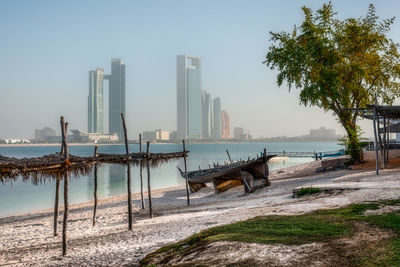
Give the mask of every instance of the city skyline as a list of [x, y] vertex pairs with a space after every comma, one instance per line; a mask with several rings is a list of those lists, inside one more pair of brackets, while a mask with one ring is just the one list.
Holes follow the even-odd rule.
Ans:
[[176, 70], [177, 83], [177, 109], [176, 107], [177, 114], [176, 118], [177, 132], [177, 139], [200, 139], [202, 134], [201, 121], [202, 117], [201, 96], [202, 85], [201, 70], [201, 58], [196, 56], [178, 55], [177, 58]]
[[210, 94], [204, 89], [201, 75], [202, 71], [201, 57], [184, 55], [178, 55], [177, 58], [177, 116], [177, 139], [184, 139], [201, 140], [213, 139], [217, 140], [230, 138], [230, 129], [229, 116], [227, 111], [222, 111], [221, 101], [219, 97], [213, 99]]
[[[120, 57], [130, 66], [126, 71], [126, 97], [127, 105], [125, 109], [129, 134], [133, 139], [140, 131], [160, 128], [172, 130], [176, 128], [176, 55], [187, 53], [200, 56], [204, 60], [202, 76], [204, 81], [203, 87], [223, 99], [225, 109], [229, 111], [232, 126], [239, 125], [251, 130], [254, 137], [287, 135], [294, 136], [321, 125], [336, 129], [338, 133], [345, 133], [331, 113], [325, 113], [316, 107], [300, 107], [296, 90], [289, 93], [286, 84], [279, 88], [276, 84], [275, 73], [262, 64], [269, 44], [269, 31], [288, 30], [294, 24], [299, 25], [302, 19], [301, 7], [305, 5], [314, 9], [320, 7], [324, 1], [300, 1], [286, 6], [277, 1], [255, 1], [251, 3], [220, 1], [205, 1], [201, 3], [168, 3], [158, 2], [157, 9], [150, 3], [125, 3], [118, 7], [103, 1], [96, 2], [95, 13], [91, 4], [72, 1], [67, 4], [57, 4], [48, 2], [44, 5], [23, 1], [19, 3], [3, 1], [0, 5], [0, 23], [10, 26], [0, 29], [3, 36], [8, 36], [2, 42], [2, 62], [0, 69], [0, 121], [2, 127], [0, 138], [33, 138], [33, 129], [48, 126], [59, 131], [59, 116], [64, 115], [74, 129], [86, 129], [88, 71], [97, 66], [104, 66], [104, 73], [111, 73], [108, 59]], [[366, 14], [368, 5], [365, 1], [336, 1], [332, 4], [341, 17], [358, 17]], [[395, 16], [400, 3], [396, 1], [373, 2], [380, 17], [387, 18]], [[396, 18], [389, 36], [396, 41], [400, 39], [400, 21]], [[361, 122], [362, 129], [370, 137], [372, 132], [368, 122]], [[104, 113], [104, 127], [109, 124], [108, 114]], [[287, 16], [277, 16], [284, 11]], [[271, 115], [279, 114], [279, 120]], [[228, 7], [230, 12], [221, 12]], [[106, 111], [108, 103], [104, 103]]]

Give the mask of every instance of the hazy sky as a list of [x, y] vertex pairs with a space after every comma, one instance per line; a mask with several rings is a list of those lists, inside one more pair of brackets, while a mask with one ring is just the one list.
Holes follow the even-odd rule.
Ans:
[[[176, 129], [176, 55], [185, 54], [202, 57], [202, 85], [213, 97], [220, 96], [222, 107], [229, 112], [232, 126], [241, 126], [249, 129], [254, 136], [302, 135], [310, 129], [324, 126], [337, 129], [338, 133], [344, 133], [333, 116], [318, 109], [299, 106], [297, 91], [289, 93], [286, 86], [276, 87], [275, 73], [262, 64], [269, 45], [269, 31], [291, 30], [295, 24], [299, 25], [303, 19], [301, 6], [305, 5], [317, 9], [326, 1], [254, 1], [250, 0], [230, 1], [168, 1], [16, 1], [0, 1], [0, 138], [33, 138], [34, 129], [49, 126], [59, 131], [59, 116], [64, 115], [70, 124], [69, 128], [87, 130], [88, 71], [97, 67], [104, 67], [106, 73], [110, 72], [111, 57], [121, 57], [126, 65], [126, 98], [128, 133], [132, 140], [140, 131], [160, 128], [168, 130]], [[341, 18], [365, 16], [370, 1], [332, 1]], [[376, 5], [377, 14], [382, 18], [395, 17], [400, 9], [400, 1], [371, 1]], [[390, 35], [395, 41], [400, 42], [400, 18], [394, 22]], [[370, 133], [370, 122], [361, 124], [366, 132]]]

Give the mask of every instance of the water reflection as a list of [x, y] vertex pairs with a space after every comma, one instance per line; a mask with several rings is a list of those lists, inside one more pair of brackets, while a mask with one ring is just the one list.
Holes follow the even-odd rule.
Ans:
[[[246, 160], [249, 155], [253, 157], [265, 147], [270, 151], [331, 151], [341, 148], [335, 143], [273, 143], [263, 144], [253, 143], [227, 144], [222, 143], [218, 144], [187, 144], [187, 148], [190, 152], [187, 162], [189, 170], [197, 170], [199, 166], [204, 170], [214, 163], [222, 164], [229, 161], [226, 151], [228, 148], [233, 161], [241, 159]], [[52, 209], [54, 202], [55, 182], [51, 181], [36, 186], [29, 182], [24, 182], [19, 178], [11, 187], [11, 183], [0, 184], [0, 216], [9, 215], [42, 209]], [[99, 199], [127, 193], [126, 182], [126, 166], [117, 164], [103, 164], [98, 167], [98, 195]], [[184, 185], [185, 181], [180, 175], [176, 167], [177, 166], [184, 170], [183, 159], [169, 161], [151, 170], [151, 183], [154, 190], [162, 188]], [[93, 201], [94, 177], [93, 171], [90, 175], [70, 179], [70, 204]], [[55, 147], [0, 147], [0, 154], [11, 157], [33, 157], [53, 153], [60, 149]], [[290, 158], [286, 161], [270, 162], [269, 165], [271, 170], [290, 166], [313, 160], [309, 158]], [[150, 146], [150, 152], [166, 152], [181, 151], [183, 146], [174, 144], [159, 144]], [[139, 166], [131, 166], [132, 182], [132, 193], [140, 192], [140, 171]], [[72, 154], [84, 156], [93, 155], [93, 146], [72, 146], [70, 150]], [[124, 146], [99, 146], [99, 153], [108, 153], [113, 154], [124, 153]], [[144, 168], [143, 172], [144, 190], [147, 190], [147, 172]], [[140, 148], [136, 145], [131, 147], [131, 151], [136, 151]], [[61, 193], [63, 184], [61, 182]], [[62, 202], [62, 193], [60, 200]]]

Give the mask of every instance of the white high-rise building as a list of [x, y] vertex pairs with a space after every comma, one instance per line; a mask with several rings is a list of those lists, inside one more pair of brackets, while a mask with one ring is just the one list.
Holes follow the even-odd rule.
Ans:
[[222, 119], [221, 102], [219, 97], [218, 97], [213, 100], [213, 133], [212, 137], [215, 139], [221, 139], [222, 135]]
[[102, 68], [98, 68], [95, 70], [89, 71], [89, 84], [88, 107], [88, 133], [104, 133], [103, 122], [104, 124], [103, 113], [104, 115], [103, 86], [103, 81], [104, 71]]
[[202, 103], [202, 139], [209, 139], [212, 137], [213, 119], [213, 101], [210, 95], [207, 91], [203, 90], [201, 92], [202, 99], [201, 97]]
[[202, 86], [201, 77], [201, 59], [198, 57], [183, 55], [179, 55], [177, 58], [177, 139], [200, 139], [202, 135], [202, 111], [201, 90]]

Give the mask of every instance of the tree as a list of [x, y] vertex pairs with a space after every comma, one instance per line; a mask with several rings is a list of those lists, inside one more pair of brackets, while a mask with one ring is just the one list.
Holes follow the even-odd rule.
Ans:
[[316, 106], [322, 108], [325, 112], [332, 111], [347, 132], [347, 148], [351, 153], [353, 160], [359, 160], [359, 151], [360, 147], [357, 120], [361, 114], [353, 108], [362, 108], [375, 102], [375, 93], [383, 104], [392, 104], [400, 88], [399, 80], [400, 76], [400, 56], [398, 51], [399, 45], [386, 36], [395, 18], [386, 19], [380, 22], [373, 4], [369, 5], [367, 16], [359, 18], [337, 19], [330, 2], [315, 12], [306, 7], [302, 8], [305, 18], [300, 27], [294, 26], [292, 33], [282, 32], [276, 33], [270, 32], [272, 44], [269, 49], [264, 63], [272, 69], [277, 69], [277, 83], [280, 87], [286, 81], [290, 91], [293, 86], [300, 90], [300, 103], [306, 106]]

